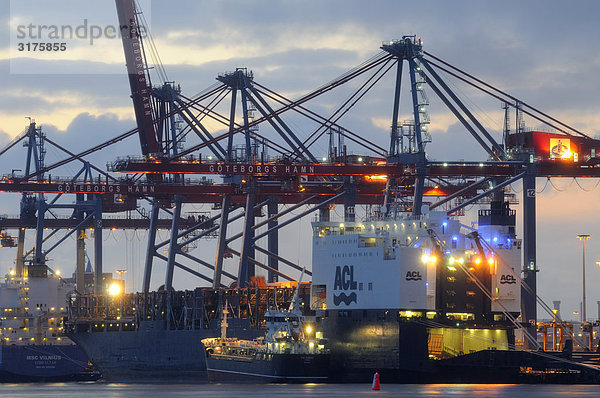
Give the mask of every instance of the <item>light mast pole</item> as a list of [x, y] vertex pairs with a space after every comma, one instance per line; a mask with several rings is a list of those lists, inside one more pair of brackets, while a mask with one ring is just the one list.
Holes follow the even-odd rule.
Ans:
[[585, 245], [586, 241], [591, 237], [587, 234], [580, 234], [576, 236], [582, 243], [582, 287], [583, 291], [582, 304], [582, 322], [587, 322], [586, 313], [586, 292], [585, 269]]

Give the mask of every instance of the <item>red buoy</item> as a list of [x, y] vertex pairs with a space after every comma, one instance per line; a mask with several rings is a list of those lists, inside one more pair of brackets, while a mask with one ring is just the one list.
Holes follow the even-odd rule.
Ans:
[[379, 375], [377, 371], [374, 375], [373, 380], [372, 386], [372, 390], [380, 390], [380, 384]]

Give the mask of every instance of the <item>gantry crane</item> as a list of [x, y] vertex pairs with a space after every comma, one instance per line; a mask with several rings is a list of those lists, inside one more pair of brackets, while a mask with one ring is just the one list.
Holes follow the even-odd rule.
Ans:
[[[245, 67], [216, 77], [219, 83], [194, 98], [186, 97], [173, 81], [152, 86], [142, 38], [139, 13], [133, 0], [116, 0], [120, 26], [129, 32], [122, 38], [137, 127], [106, 143], [47, 167], [41, 167], [18, 178], [7, 177], [0, 184], [0, 191], [43, 193], [87, 194], [95, 200], [95, 212], [102, 212], [103, 196], [118, 194], [126, 198], [149, 198], [152, 202], [143, 290], [149, 292], [154, 259], [166, 261], [165, 289], [172, 289], [174, 267], [191, 272], [218, 288], [224, 285], [223, 276], [243, 287], [247, 286], [257, 266], [268, 271], [270, 282], [278, 278], [295, 279], [278, 269], [281, 263], [298, 271], [303, 268], [281, 256], [278, 249], [278, 231], [295, 220], [316, 211], [328, 218], [331, 205], [344, 205], [344, 220], [354, 220], [356, 204], [376, 205], [381, 216], [400, 211], [420, 215], [423, 203], [432, 208], [443, 206], [450, 216], [486, 196], [495, 195], [502, 201], [504, 186], [523, 180], [524, 230], [524, 279], [528, 289], [536, 291], [535, 212], [535, 178], [560, 176], [598, 177], [595, 140], [424, 51], [421, 39], [411, 35], [381, 45], [382, 52], [356, 68], [296, 100], [291, 100], [259, 83]], [[553, 127], [563, 139], [591, 150], [580, 158], [562, 156], [565, 140], [559, 145], [560, 157], [543, 157], [530, 137], [542, 137], [519, 128], [512, 133], [505, 127], [504, 142], [499, 144], [440, 76], [443, 72], [493, 96], [520, 115], [526, 114]], [[426, 156], [428, 136], [427, 90], [432, 90], [452, 112], [488, 155], [486, 159], [479, 162], [431, 161]], [[341, 118], [390, 70], [396, 71], [389, 149], [384, 148], [341, 125]], [[103, 180], [52, 180], [43, 173], [55, 167], [136, 134], [139, 138], [142, 156], [115, 160], [108, 169], [112, 172], [136, 173], [131, 177], [117, 177], [102, 170]], [[366, 80], [330, 117], [324, 117], [308, 108], [309, 101], [358, 77]], [[217, 233], [218, 241], [214, 264], [209, 263], [182, 251], [183, 246], [210, 233]], [[220, 204], [220, 214], [182, 228], [182, 206], [191, 202]], [[408, 67], [412, 121], [400, 123], [400, 96], [405, 63]], [[287, 112], [292, 112], [316, 124], [314, 131], [302, 140], [282, 117]], [[168, 242], [157, 243], [155, 234], [159, 221], [159, 212], [170, 209], [171, 236]], [[535, 300], [524, 296], [522, 318], [525, 323], [536, 322]], [[329, 138], [328, 156], [320, 160], [310, 151], [314, 143], [327, 134]], [[239, 256], [238, 272], [227, 272], [222, 265], [226, 252]], [[187, 181], [187, 174], [217, 175], [223, 177], [223, 184], [207, 180]], [[212, 275], [194, 271], [179, 261], [178, 255], [206, 267]], [[370, 152], [363, 156], [348, 153], [341, 137]], [[228, 237], [228, 225], [243, 218], [243, 232]], [[229, 116], [221, 113], [215, 108], [230, 94]], [[202, 122], [207, 119], [220, 124], [226, 132], [213, 132]], [[189, 133], [202, 142], [183, 148], [182, 142]], [[284, 222], [279, 220], [305, 205], [313, 206]], [[267, 220], [258, 223], [255, 216], [266, 205]], [[268, 124], [276, 138], [269, 137], [257, 129]], [[268, 264], [261, 264], [255, 257], [256, 252], [267, 254]], [[242, 242], [239, 252], [232, 248], [231, 243], [240, 238]], [[258, 246], [257, 240], [268, 237], [267, 249]], [[157, 248], [169, 246], [168, 256], [159, 254]], [[242, 136], [242, 144], [236, 147], [235, 136]], [[434, 202], [423, 202], [428, 196], [439, 198]], [[101, 261], [97, 261], [96, 273], [101, 272]], [[258, 229], [266, 225], [268, 230], [257, 234]], [[241, 123], [235, 112], [242, 109]], [[334, 135], [338, 135], [338, 147], [334, 145]], [[190, 238], [189, 232], [203, 231]], [[282, 204], [293, 205], [280, 211]], [[209, 155], [201, 155], [201, 150], [208, 150]], [[267, 156], [267, 149], [277, 155]]]

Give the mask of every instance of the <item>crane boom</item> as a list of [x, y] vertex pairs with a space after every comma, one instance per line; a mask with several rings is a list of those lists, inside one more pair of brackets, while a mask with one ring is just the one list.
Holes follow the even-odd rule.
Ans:
[[135, 0], [115, 0], [116, 4], [124, 52], [131, 90], [131, 96], [133, 103], [140, 141], [143, 156], [160, 153], [160, 149], [156, 135], [154, 124], [150, 81], [147, 73], [147, 67], [144, 57], [141, 39], [141, 34], [136, 17]]

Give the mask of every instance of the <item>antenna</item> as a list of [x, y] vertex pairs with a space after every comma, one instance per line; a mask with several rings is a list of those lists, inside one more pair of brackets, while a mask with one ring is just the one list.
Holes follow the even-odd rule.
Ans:
[[294, 310], [295, 308], [299, 293], [299, 288], [302, 281], [303, 276], [305, 272], [306, 267], [303, 267], [298, 283], [294, 292], [294, 294], [288, 310], [290, 312]]

